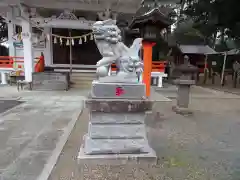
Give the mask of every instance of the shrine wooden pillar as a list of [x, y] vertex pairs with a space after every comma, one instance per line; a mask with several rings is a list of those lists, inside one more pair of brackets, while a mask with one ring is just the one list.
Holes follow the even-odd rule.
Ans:
[[143, 51], [144, 55], [143, 53], [144, 66], [143, 79], [144, 84], [145, 82], [146, 88], [146, 97], [150, 97], [151, 91], [151, 80], [152, 64], [152, 49], [153, 47], [156, 43], [149, 42], [145, 41], [143, 41]]

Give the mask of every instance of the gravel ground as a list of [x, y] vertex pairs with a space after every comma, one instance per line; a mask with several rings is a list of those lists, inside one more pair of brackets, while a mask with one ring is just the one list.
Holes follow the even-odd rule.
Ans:
[[[175, 114], [170, 111], [170, 104], [168, 108], [158, 106], [160, 113], [163, 112], [161, 116], [153, 119], [148, 123], [148, 132], [150, 144], [155, 149], [163, 164], [168, 164], [166, 170], [172, 179], [201, 180], [231, 180], [239, 180], [240, 160], [239, 162], [240, 152], [240, 142], [238, 138], [240, 134], [238, 130], [240, 126], [239, 113], [235, 112], [227, 113], [227, 111], [223, 109], [223, 113], [212, 113], [209, 109], [207, 113], [200, 110], [194, 112], [193, 117], [185, 117]], [[196, 102], [200, 103], [200, 99]]]
[[[175, 101], [162, 104], [156, 104], [154, 108], [156, 113], [146, 121], [149, 142], [156, 152], [159, 158], [158, 162], [162, 166], [158, 171], [163, 173], [161, 179], [170, 180], [170, 179], [177, 180], [240, 180], [240, 129], [240, 99], [234, 98], [223, 98], [223, 94], [220, 98], [207, 96], [207, 98], [191, 98], [191, 108], [194, 112], [193, 116], [186, 117], [173, 113], [171, 108]], [[81, 143], [82, 137], [86, 132], [88, 119], [87, 110], [84, 110], [73, 131], [49, 179], [50, 180], [80, 180], [80, 175], [77, 168], [77, 154]], [[201, 89], [196, 92], [199, 94], [204, 94]]]

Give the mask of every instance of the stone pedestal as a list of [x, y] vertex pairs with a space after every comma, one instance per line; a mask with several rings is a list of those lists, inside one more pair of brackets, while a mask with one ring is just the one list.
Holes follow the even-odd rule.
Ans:
[[86, 101], [86, 106], [90, 111], [89, 120], [88, 132], [84, 137], [84, 144], [81, 146], [78, 158], [79, 167], [82, 177], [81, 179], [96, 179], [101, 180], [117, 178], [121, 176], [125, 179], [133, 179], [135, 175], [134, 174], [127, 176], [125, 172], [120, 170], [122, 169], [129, 170], [135, 168], [137, 168], [140, 172], [143, 167], [147, 167], [146, 171], [152, 164], [156, 164], [156, 155], [152, 148], [150, 147], [146, 136], [145, 123], [145, 111], [151, 111], [153, 103], [145, 98], [144, 100], [145, 84], [132, 84], [122, 83], [120, 92], [116, 93], [119, 89], [119, 83], [102, 83], [94, 81], [91, 96]]
[[92, 98], [106, 98], [115, 99], [124, 98], [129, 99], [127, 98], [136, 99], [141, 99], [145, 97], [145, 88], [144, 84], [134, 83], [129, 82], [129, 83], [118, 82], [118, 83], [107, 82], [103, 82], [93, 81], [92, 85], [92, 89], [91, 94]]
[[189, 98], [191, 85], [194, 85], [195, 83], [195, 81], [194, 80], [190, 80], [178, 79], [173, 82], [178, 85], [177, 98], [177, 105], [173, 107], [173, 109], [176, 113], [184, 115], [188, 115], [192, 114], [192, 111], [188, 108], [189, 104]]

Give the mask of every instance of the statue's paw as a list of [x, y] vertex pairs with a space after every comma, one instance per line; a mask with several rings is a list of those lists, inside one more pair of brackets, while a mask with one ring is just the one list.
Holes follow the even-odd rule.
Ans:
[[96, 64], [97, 67], [100, 67], [101, 62], [98, 61]]
[[136, 64], [134, 65], [138, 67], [143, 66], [143, 63], [138, 61], [139, 62], [134, 63]]
[[98, 67], [96, 72], [99, 77], [104, 77], [108, 75], [108, 68], [104, 66], [99, 66], [101, 67]]
[[104, 57], [109, 57], [114, 56], [114, 53], [107, 48], [106, 48], [102, 55]]
[[140, 74], [141, 73], [143, 73], [143, 69], [142, 68], [138, 68], [137, 67], [136, 72]]
[[98, 67], [103, 66], [105, 61], [102, 59], [100, 60], [96, 63], [97, 68]]

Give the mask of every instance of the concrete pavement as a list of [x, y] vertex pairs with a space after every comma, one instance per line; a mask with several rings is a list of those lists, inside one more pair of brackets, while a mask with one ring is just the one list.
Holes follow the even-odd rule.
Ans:
[[58, 157], [70, 134], [80, 114], [83, 107], [84, 94], [78, 91], [60, 92], [29, 92], [23, 91], [18, 93], [14, 87], [4, 87], [0, 89], [1, 99], [18, 99], [23, 102], [23, 103], [5, 112], [0, 115], [0, 180], [46, 180], [51, 172], [52, 169], [57, 161]]

